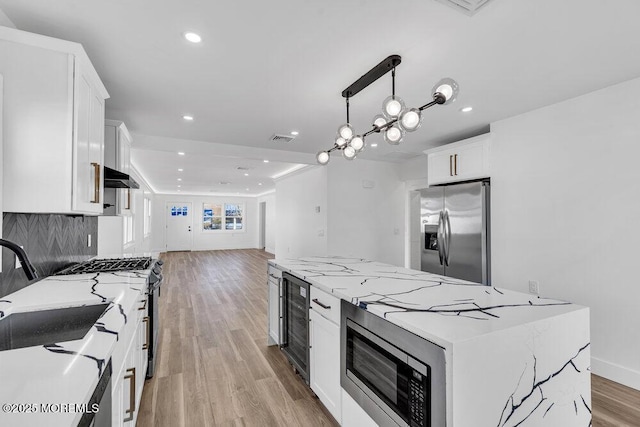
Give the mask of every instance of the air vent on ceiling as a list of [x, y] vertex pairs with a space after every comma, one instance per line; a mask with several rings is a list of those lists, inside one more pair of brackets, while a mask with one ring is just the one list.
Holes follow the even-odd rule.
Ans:
[[250, 170], [250, 168], [248, 167], [243, 166], [239, 166], [235, 169], [243, 171]]
[[218, 183], [221, 185], [227, 185], [231, 184], [230, 182], [226, 181], [222, 181]]
[[296, 138], [292, 135], [287, 135], [275, 134], [270, 137], [269, 141], [274, 142], [280, 142], [289, 143]]
[[472, 16], [479, 10], [492, 0], [435, 0], [441, 3], [445, 4], [454, 8], [457, 10], [462, 12], [469, 16]]

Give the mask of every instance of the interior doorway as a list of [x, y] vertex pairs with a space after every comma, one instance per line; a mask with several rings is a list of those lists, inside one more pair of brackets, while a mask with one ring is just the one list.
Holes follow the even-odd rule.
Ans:
[[193, 243], [193, 235], [192, 231], [193, 225], [193, 217], [192, 204], [189, 202], [167, 202], [165, 215], [166, 221], [166, 251], [191, 251]]
[[259, 237], [258, 248], [264, 250], [266, 245], [266, 202], [259, 202]]

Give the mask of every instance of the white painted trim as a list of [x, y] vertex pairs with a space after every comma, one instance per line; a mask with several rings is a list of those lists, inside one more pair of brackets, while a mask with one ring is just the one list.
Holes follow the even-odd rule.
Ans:
[[318, 165], [298, 164], [297, 165], [285, 171], [270, 177], [276, 182], [281, 179], [299, 174], [300, 173], [307, 170], [312, 167], [316, 166]]
[[593, 357], [591, 359], [591, 371], [595, 374], [624, 385], [640, 391], [640, 372], [612, 363]]
[[267, 252], [271, 254], [275, 254], [275, 249], [271, 248], [269, 248], [265, 247], [265, 252]]
[[259, 197], [257, 195], [249, 194], [226, 193], [210, 192], [190, 192], [184, 191], [186, 192], [159, 192], [155, 194], [162, 195], [166, 195], [180, 197], [187, 197], [191, 196], [204, 197], [221, 197], [219, 196], [226, 197], [251, 198]]

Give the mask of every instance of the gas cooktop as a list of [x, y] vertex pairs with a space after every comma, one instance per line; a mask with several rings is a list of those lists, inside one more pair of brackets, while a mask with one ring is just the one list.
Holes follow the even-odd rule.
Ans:
[[152, 261], [151, 257], [139, 257], [135, 258], [125, 258], [103, 259], [96, 259], [73, 265], [53, 275], [64, 275], [90, 273], [105, 272], [123, 271], [140, 270], [144, 270], [150, 267]]

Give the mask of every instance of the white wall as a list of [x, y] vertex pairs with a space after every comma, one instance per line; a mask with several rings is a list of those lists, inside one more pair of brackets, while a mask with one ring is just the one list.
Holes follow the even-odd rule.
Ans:
[[372, 161], [357, 159], [351, 162], [338, 157], [327, 165], [328, 189], [327, 203], [328, 207], [328, 251], [329, 255], [351, 256], [368, 259], [400, 266], [404, 265], [405, 208], [404, 185], [399, 178], [398, 165], [393, 163]]
[[4, 12], [0, 9], [0, 26], [3, 26], [12, 28], [16, 28], [15, 24], [10, 20]]
[[404, 181], [405, 197], [405, 247], [404, 266], [412, 269], [421, 270], [421, 239], [420, 194], [418, 190], [428, 187], [427, 169], [428, 167], [428, 158], [426, 154], [423, 154], [407, 161], [400, 165], [399, 174], [401, 180]]
[[492, 203], [491, 208], [493, 285], [527, 292], [529, 279], [539, 281], [541, 295], [570, 301], [591, 307], [592, 371], [640, 390], [640, 281], [637, 267], [640, 256], [640, 100], [640, 78], [622, 84], [492, 124]]
[[[288, 175], [276, 181], [276, 201], [277, 229], [275, 239], [275, 252], [276, 258], [293, 258], [327, 254], [327, 167], [312, 166]], [[316, 212], [316, 207], [320, 208], [320, 212]]]
[[[155, 195], [137, 170], [132, 166], [130, 170], [130, 175], [140, 184], [140, 188], [132, 191], [132, 210], [134, 217], [134, 244], [127, 247], [124, 252], [127, 253], [133, 253], [148, 252], [152, 250], [152, 235], [144, 236], [144, 198], [146, 197], [151, 199], [152, 210], [155, 203]], [[151, 232], [153, 232], [153, 222], [157, 221], [152, 212], [151, 223]]]
[[274, 192], [257, 198], [258, 207], [263, 201], [265, 204], [265, 243], [265, 251], [270, 253], [275, 254], [275, 245], [277, 221], [276, 208], [276, 196]]
[[[188, 202], [192, 203], [193, 233], [193, 251], [204, 250], [233, 249], [256, 248], [258, 244], [258, 206], [256, 197], [222, 196], [205, 196], [171, 195], [157, 194], [154, 199], [152, 210], [152, 241], [151, 246], [154, 251], [166, 251], [166, 202]], [[208, 203], [245, 203], [245, 231], [224, 231], [218, 232], [204, 231], [202, 225], [202, 216], [203, 204]]]

